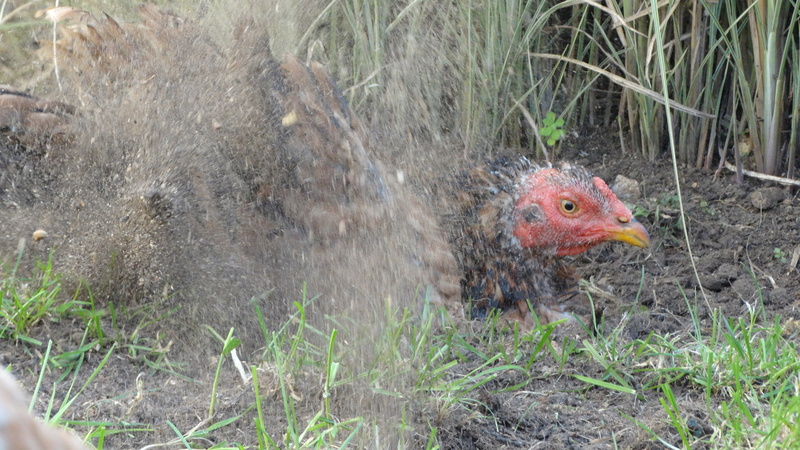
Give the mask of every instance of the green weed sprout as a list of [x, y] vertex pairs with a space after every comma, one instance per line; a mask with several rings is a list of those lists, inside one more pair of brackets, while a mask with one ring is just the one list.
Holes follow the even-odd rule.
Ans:
[[541, 136], [547, 138], [547, 145], [553, 146], [566, 134], [562, 128], [565, 123], [564, 119], [556, 116], [552, 111], [549, 111], [543, 121], [543, 127], [540, 127], [539, 132]]

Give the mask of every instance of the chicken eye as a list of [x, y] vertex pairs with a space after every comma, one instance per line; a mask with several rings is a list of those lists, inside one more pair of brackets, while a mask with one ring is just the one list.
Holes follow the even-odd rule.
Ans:
[[576, 213], [578, 209], [577, 205], [572, 201], [567, 199], [562, 199], [561, 202], [561, 210], [565, 213], [570, 215]]

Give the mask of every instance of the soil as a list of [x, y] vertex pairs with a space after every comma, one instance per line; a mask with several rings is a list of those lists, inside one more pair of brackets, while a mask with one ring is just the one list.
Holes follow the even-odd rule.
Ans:
[[[646, 339], [651, 333], [681, 339], [694, 330], [690, 309], [694, 310], [701, 327], [708, 327], [712, 310], [718, 310], [727, 318], [749, 317], [755, 310], [767, 324], [779, 316], [785, 321], [797, 320], [800, 313], [800, 277], [790, 254], [800, 254], [800, 203], [787, 189], [765, 188], [765, 183], [753, 179], [737, 185], [732, 173], [724, 171], [718, 175], [689, 167], [679, 167], [679, 171], [692, 248], [700, 280], [699, 284], [692, 268], [679, 220], [672, 166], [667, 162], [649, 162], [632, 155], [622, 155], [613, 129], [584, 130], [579, 138], [573, 137], [564, 150], [566, 159], [582, 163], [611, 184], [619, 174], [639, 182], [644, 196], [625, 200], [650, 212], [643, 218], [654, 242], [648, 255], [618, 244], [589, 251], [575, 263], [584, 279], [592, 279], [613, 294], [612, 299], [600, 300], [606, 332], [622, 326], [620, 346], [634, 339]], [[681, 441], [658, 400], [662, 395], [659, 390], [640, 390], [637, 396], [589, 387], [567, 375], [577, 374], [600, 379], [606, 370], [598, 364], [587, 364], [579, 358], [568, 362], [557, 377], [551, 367], [544, 367], [542, 377], [513, 392], [485, 395], [475, 409], [464, 408], [447, 419], [439, 434], [444, 448], [664, 448], [628, 417], [639, 420], [668, 443], [680, 448]], [[702, 390], [691, 384], [675, 395], [684, 418], [697, 429], [695, 446], [711, 446], [708, 410], [718, 407], [722, 398], [712, 399], [708, 408]], [[765, 189], [780, 192], [780, 199], [768, 210], [754, 208], [753, 192], [761, 195]], [[497, 380], [498, 384], [514, 385], [514, 380]], [[776, 256], [776, 249], [787, 254], [786, 259]]]
[[[243, 343], [242, 358], [258, 365], [266, 345], [251, 305], [258, 303], [271, 330], [283, 325], [305, 286], [309, 298], [320, 294], [326, 305], [309, 310], [310, 320], [325, 331], [324, 313], [350, 323], [375, 323], [341, 338], [353, 346], [344, 358], [355, 370], [370, 362], [371, 337], [379, 333], [385, 297], [419, 312], [422, 302], [415, 294], [426, 266], [413, 258], [428, 243], [395, 213], [389, 225], [357, 228], [345, 238], [321, 238], [289, 206], [263, 197], [260, 189], [285, 183], [281, 158], [292, 145], [276, 123], [283, 115], [260, 89], [276, 84], [271, 56], [240, 68], [229, 63], [237, 54], [216, 54], [209, 43], [188, 38], [174, 47], [209, 54], [202, 69], [180, 54], [162, 55], [178, 62], [162, 80], [151, 75], [164, 67], [146, 66], [127, 76], [139, 80], [123, 100], [115, 99], [114, 87], [100, 86], [90, 97], [82, 92], [91, 81], [81, 80], [72, 91], [84, 106], [74, 140], [63, 154], [47, 148], [38, 153], [12, 143], [3, 148], [2, 255], [12, 262], [20, 239], [36, 228], [48, 229], [48, 239], [26, 242], [22, 268], [52, 255], [56, 269], [64, 273], [65, 292], [72, 292], [85, 279], [103, 308], [115, 301], [121, 310], [121, 335], [131, 337], [143, 317], [156, 318], [178, 306], [182, 310], [140, 332], [148, 345], [163, 349], [145, 356], [117, 349], [68, 412], [68, 420], [123, 422], [150, 432], [125, 431], [105, 436], [105, 448], [134, 448], [176, 439], [170, 423], [185, 433], [205, 418], [220, 344], [205, 331], [208, 324], [221, 334], [233, 326]], [[655, 334], [679, 338], [693, 331], [692, 313], [705, 326], [713, 309], [732, 319], [763, 309], [762, 321], [799, 319], [800, 290], [795, 256], [800, 253], [800, 199], [786, 190], [759, 191], [768, 185], [752, 178], [738, 185], [728, 171], [716, 175], [689, 167], [678, 167], [692, 250], [699, 279], [695, 276], [682, 230], [671, 164], [621, 153], [617, 129], [591, 128], [575, 133], [564, 142], [560, 157], [586, 166], [614, 186], [618, 174], [638, 182], [625, 198], [651, 233], [653, 246], [645, 251], [620, 244], [606, 245], [574, 258], [580, 276], [607, 294], [595, 296], [604, 335], [621, 326], [621, 344]], [[562, 368], [549, 355], [531, 368], [531, 381], [512, 391], [497, 393], [498, 388], [521, 383], [521, 374], [510, 371], [469, 394], [476, 400], [445, 408], [424, 399], [385, 398], [360, 385], [333, 390], [332, 406], [340, 419], [362, 415], [395, 431], [382, 435], [387, 448], [401, 441], [413, 448], [426, 444], [428, 424], [435, 426], [441, 448], [661, 448], [652, 436], [629, 419], [638, 419], [669, 444], [682, 445], [659, 402], [660, 392], [645, 389], [633, 395], [588, 386], [570, 375], [600, 378], [606, 370], [582, 357], [570, 357]], [[226, 360], [218, 393], [217, 418], [242, 417], [206, 436], [198, 445], [232, 442], [255, 446], [252, 386], [242, 383], [231, 363]], [[8, 342], [0, 350], [0, 363], [9, 364], [27, 391], [34, 391], [43, 347]], [[81, 346], [83, 323], [77, 319], [40, 323], [29, 336], [54, 343], [53, 355]], [[287, 421], [273, 369], [260, 365], [267, 431], [280, 440]], [[700, 440], [709, 437], [709, 406], [702, 391], [688, 383], [676, 396], [680, 409], [695, 426]], [[321, 405], [320, 373], [307, 372], [290, 381], [297, 400], [299, 420], [307, 420]], [[409, 172], [407, 186], [427, 204], [436, 205], [434, 168]], [[43, 412], [56, 381], [56, 399], [68, 389], [59, 368], [48, 369], [35, 409]], [[457, 159], [463, 149], [443, 143], [425, 150], [440, 155], [440, 168]], [[77, 379], [84, 380], [110, 348], [100, 346], [89, 352]], [[558, 332], [553, 345], [562, 349], [586, 335], [569, 328]], [[144, 364], [165, 355], [181, 376]], [[450, 369], [453, 377], [468, 373], [478, 362], [467, 360]], [[407, 412], [414, 429], [401, 432], [397, 424]], [[211, 127], [213, 121], [244, 115], [248, 118]], [[376, 137], [373, 146], [405, 147]], [[414, 398], [402, 380], [392, 389]], [[754, 207], [750, 195], [775, 199]], [[234, 88], [240, 93], [235, 105], [225, 96]], [[388, 159], [386, 173], [400, 162]], [[265, 77], [247, 85], [255, 72]]]

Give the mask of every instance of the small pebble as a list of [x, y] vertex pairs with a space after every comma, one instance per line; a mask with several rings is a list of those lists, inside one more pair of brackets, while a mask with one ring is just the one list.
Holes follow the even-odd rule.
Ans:
[[611, 189], [618, 198], [623, 201], [630, 201], [638, 199], [640, 196], [640, 185], [638, 181], [618, 174], [611, 187]]

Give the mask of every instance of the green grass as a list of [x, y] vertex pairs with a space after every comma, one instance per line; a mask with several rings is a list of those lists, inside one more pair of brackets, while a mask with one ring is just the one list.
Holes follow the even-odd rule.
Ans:
[[3, 279], [0, 289], [0, 336], [40, 345], [40, 342], [28, 336], [32, 327], [46, 318], [57, 319], [64, 316], [75, 307], [75, 303], [57, 301], [60, 290], [60, 277], [52, 272], [52, 258], [37, 267], [37, 277], [30, 279], [24, 279], [16, 276], [21, 261], [24, 244], [23, 240], [15, 263], [8, 277]]
[[[489, 407], [481, 402], [482, 393], [518, 392], [536, 378], [557, 378], [569, 374], [589, 389], [613, 392], [661, 402], [666, 422], [680, 438], [657, 435], [652, 425], [630, 417], [633, 424], [652, 434], [653, 438], [672, 448], [713, 447], [793, 448], [800, 444], [798, 428], [800, 365], [796, 347], [798, 324], [778, 317], [766, 323], [760, 302], [744, 317], [729, 319], [716, 310], [708, 321], [697, 318], [695, 300], [687, 299], [691, 328], [669, 335], [651, 334], [643, 339], [625, 339], [628, 314], [610, 330], [602, 323], [595, 325], [599, 331], [577, 341], [567, 339], [553, 343], [554, 325], [540, 326], [525, 334], [494, 318], [475, 330], [458, 329], [442, 311], [426, 306], [420, 316], [386, 307], [386, 323], [375, 338], [373, 360], [364, 362], [365, 372], [347, 364], [354, 349], [342, 346], [340, 335], [341, 318], [329, 317], [321, 328], [311, 324], [306, 311], [315, 299], [302, 298], [295, 303], [296, 311], [279, 329], [269, 330], [256, 304], [254, 309], [262, 325], [264, 348], [261, 360], [241, 368], [252, 390], [252, 405], [236, 416], [220, 416], [216, 406], [223, 363], [235, 359], [239, 343], [233, 328], [224, 336], [210, 330], [221, 346], [210, 390], [207, 416], [190, 430], [181, 430], [171, 423], [176, 436], [169, 444], [200, 446], [205, 438], [245, 417], [253, 416], [251, 433], [259, 448], [322, 448], [360, 446], [374, 438], [378, 422], [367, 414], [342, 417], [335, 393], [363, 387], [375, 394], [398, 400], [408, 414], [412, 411], [430, 418], [422, 433], [419, 424], [404, 418], [397, 431], [412, 429], [428, 437], [426, 448], [437, 447], [437, 423], [455, 411]], [[38, 264], [34, 279], [19, 279], [18, 266], [3, 279], [4, 295], [15, 295], [15, 302], [4, 302], [8, 317], [18, 317], [13, 308], [50, 297], [45, 306], [36, 305], [41, 320], [25, 329], [29, 334], [44, 322], [73, 314], [84, 319], [83, 343], [71, 352], [52, 354], [52, 342], [45, 346], [32, 338], [22, 339], [23, 345], [44, 349], [34, 402], [47, 367], [63, 374], [55, 380], [44, 418], [49, 422], [80, 428], [87, 441], [102, 449], [105, 437], [115, 433], [151, 433], [150, 427], [94, 419], [67, 420], [79, 397], [113, 356], [127, 347], [130, 356], [139, 356], [141, 367], [152, 367], [151, 353], [132, 343], [146, 326], [138, 326], [127, 336], [117, 328], [115, 338], [95, 331], [121, 319], [114, 314], [85, 314], [85, 306], [99, 307], [92, 301], [79, 301], [80, 295], [62, 297], [60, 279], [50, 263]], [[278, 395], [287, 425], [277, 432], [264, 416], [264, 401], [270, 394]], [[322, 399], [317, 409], [309, 411], [297, 384], [299, 379], [316, 381]], [[676, 399], [676, 391], [693, 396], [705, 405], [706, 419], [701, 423]], [[599, 367], [602, 377], [574, 371], [575, 367]], [[498, 377], [514, 373], [514, 383], [497, 386]], [[86, 357], [96, 352], [101, 360], [86, 370]], [[241, 448], [242, 444], [228, 443], [214, 448]], [[77, 382], [84, 370], [92, 371], [84, 382]], [[24, 296], [17, 287], [26, 283], [30, 286]], [[542, 374], [535, 369], [541, 364], [551, 368]], [[84, 287], [78, 291], [87, 295], [90, 291]]]
[[[580, 350], [604, 368], [604, 377], [597, 379], [580, 378], [594, 386], [638, 395], [646, 391], [656, 392], [671, 424], [680, 436], [682, 448], [710, 445], [714, 448], [793, 448], [799, 444], [795, 419], [800, 410], [794, 397], [800, 384], [800, 367], [796, 346], [797, 338], [796, 321], [785, 321], [779, 316], [771, 322], [763, 322], [762, 307], [753, 308], [747, 317], [727, 318], [716, 310], [709, 323], [701, 322], [693, 311], [697, 309], [690, 304], [692, 329], [670, 335], [651, 334], [646, 338], [621, 343], [618, 337], [625, 320], [606, 336], [598, 336], [586, 341]], [[681, 410], [674, 393], [677, 389], [684, 392], [688, 389], [702, 395], [708, 416], [708, 429], [700, 433], [695, 420]], [[632, 418], [633, 422], [651, 432], [643, 423]], [[666, 444], [666, 440], [654, 434], [654, 438]]]
[[[461, 134], [466, 149], [485, 150], [496, 144], [527, 147], [532, 151], [546, 154], [545, 140], [552, 139], [552, 134], [542, 137], [536, 131], [540, 125], [547, 129], [547, 114], [551, 113], [560, 118], [569, 116], [576, 106], [582, 87], [564, 88], [571, 83], [568, 64], [532, 57], [531, 48], [552, 50], [559, 35], [553, 25], [558, 22], [557, 15], [571, 5], [534, 0], [489, 2], [462, 0], [444, 3], [414, 1], [396, 2], [385, 0], [344, 0], [332, 2], [320, 13], [296, 48], [298, 54], [310, 53], [327, 64], [354, 106], [363, 116], [402, 122], [416, 135], [434, 138], [450, 130]], [[394, 89], [403, 87], [403, 95], [394, 96]]]
[[[138, 424], [120, 423], [101, 420], [68, 420], [64, 418], [81, 394], [101, 372], [111, 356], [124, 352], [149, 368], [175, 374], [172, 364], [163, 361], [169, 349], [164, 347], [159, 338], [145, 338], [147, 328], [174, 311], [162, 312], [153, 319], [151, 312], [158, 304], [130, 310], [124, 309], [121, 317], [111, 303], [100, 308], [84, 283], [70, 296], [63, 296], [61, 275], [54, 271], [52, 254], [46, 262], [37, 262], [33, 268], [21, 267], [22, 251], [20, 251], [10, 269], [3, 270], [0, 282], [0, 315], [2, 330], [0, 338], [16, 343], [39, 355], [41, 369], [30, 405], [32, 410], [47, 372], [57, 373], [43, 416], [47, 423], [84, 427], [87, 431], [85, 440], [97, 439], [101, 449], [104, 436], [116, 433], [149, 432], [151, 428]], [[57, 346], [71, 349], [58, 352], [52, 352], [54, 342], [50, 339], [45, 343], [34, 336], [62, 321], [79, 326], [80, 342]], [[136, 324], [130, 334], [115, 327], [120, 320]], [[85, 367], [87, 358], [93, 360], [90, 370]], [[30, 272], [32, 276], [22, 277], [21, 272]], [[106, 333], [107, 328], [113, 328], [115, 333]]]
[[[597, 24], [591, 31], [584, 26], [574, 32], [592, 34], [596, 53], [604, 54], [594, 70], [608, 67], [638, 88], [621, 84], [627, 123], [633, 133], [634, 141], [650, 159], [657, 159], [670, 138], [664, 129], [679, 129], [677, 152], [679, 161], [711, 169], [719, 148], [723, 149], [722, 159], [733, 157], [740, 164], [739, 142], [745, 142], [753, 148], [752, 162], [759, 170], [769, 174], [792, 173], [796, 147], [782, 148], [797, 141], [796, 129], [791, 128], [792, 111], [798, 99], [788, 94], [797, 90], [798, 58], [795, 29], [800, 9], [795, 1], [768, 1], [690, 2], [672, 0], [656, 5], [646, 1], [615, 1], [609, 3], [611, 13], [594, 16]], [[675, 116], [676, 128], [667, 128], [669, 112], [652, 96], [637, 89], [644, 88], [659, 92], [673, 103], [705, 112], [706, 116], [682, 113]], [[623, 19], [629, 26], [611, 28]]]
[[[455, 411], [489, 407], [482, 403], [483, 393], [518, 392], [535, 378], [556, 378], [569, 375], [584, 383], [587, 389], [619, 393], [661, 403], [665, 421], [680, 438], [657, 435], [651, 422], [629, 419], [662, 443], [673, 448], [712, 447], [795, 448], [800, 442], [796, 418], [800, 412], [797, 392], [800, 381], [800, 365], [796, 348], [797, 323], [777, 317], [768, 323], [763, 320], [763, 307], [755, 306], [747, 317], [727, 318], [717, 311], [707, 320], [698, 319], [693, 301], [688, 300], [692, 328], [669, 335], [651, 334], [643, 339], [625, 339], [624, 331], [629, 315], [610, 329], [588, 335], [579, 342], [567, 339], [553, 345], [553, 324], [524, 333], [495, 319], [472, 331], [459, 330], [441, 311], [426, 306], [419, 317], [386, 307], [387, 324], [376, 337], [374, 359], [366, 362], [364, 372], [346, 366], [348, 348], [342, 346], [338, 321], [332, 317], [328, 333], [312, 325], [305, 314], [313, 299], [300, 299], [293, 316], [277, 331], [263, 327], [265, 343], [262, 359], [242, 368], [252, 390], [252, 405], [236, 416], [220, 416], [215, 406], [223, 363], [237, 358], [235, 351], [239, 344], [232, 329], [224, 336], [212, 331], [220, 343], [218, 362], [210, 388], [208, 415], [190, 430], [181, 430], [171, 423], [177, 437], [167, 443], [193, 448], [209, 436], [247, 416], [253, 416], [251, 433], [258, 448], [357, 448], [375, 437], [377, 422], [367, 414], [342, 417], [335, 393], [365, 387], [376, 395], [399, 399], [402, 407], [428, 417], [427, 431], [420, 432], [420, 424], [403, 419], [397, 430], [412, 429], [428, 437], [426, 448], [437, 447], [437, 423]], [[53, 384], [53, 395], [44, 414], [47, 421], [81, 429], [87, 441], [102, 449], [105, 437], [115, 433], [151, 433], [147, 426], [93, 420], [66, 420], [80, 395], [128, 340], [121, 339], [106, 346], [84, 383], [77, 383], [88, 355], [97, 352], [96, 340], [68, 355], [53, 355], [51, 342], [43, 350], [38, 388], [42, 383], [46, 365], [63, 374]], [[264, 416], [264, 400], [270, 396], [273, 392], [282, 404], [286, 427], [277, 432]], [[297, 384], [300, 379], [316, 381], [322, 400], [316, 410], [309, 411]], [[694, 397], [705, 406], [706, 419], [701, 422], [676, 399], [676, 391]], [[574, 371], [575, 367], [599, 367], [602, 377]], [[497, 385], [498, 377], [514, 373], [514, 383]], [[58, 281], [39, 287], [48, 293], [58, 286]], [[227, 443], [214, 448], [242, 448], [240, 443]], [[5, 284], [22, 282], [8, 275]], [[92, 327], [87, 325], [84, 340], [88, 341]], [[536, 370], [541, 364], [551, 368], [543, 373]], [[29, 340], [23, 344], [33, 348], [41, 346]], [[49, 314], [60, 315], [58, 306], [51, 308]], [[48, 279], [59, 279], [51, 271]], [[110, 321], [108, 314], [99, 320]]]

